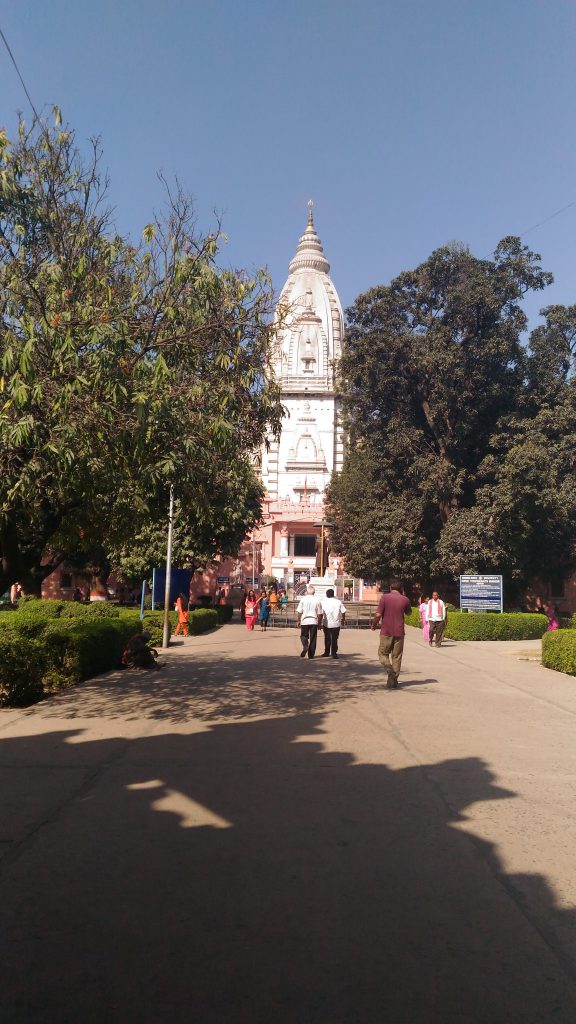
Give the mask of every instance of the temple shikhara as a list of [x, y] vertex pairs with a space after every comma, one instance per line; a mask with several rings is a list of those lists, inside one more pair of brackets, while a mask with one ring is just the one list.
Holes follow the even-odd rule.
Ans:
[[342, 468], [344, 446], [335, 378], [341, 351], [344, 327], [342, 309], [336, 289], [329, 275], [330, 267], [313, 221], [313, 203], [309, 200], [307, 224], [289, 266], [289, 274], [280, 296], [277, 311], [278, 329], [273, 369], [281, 387], [281, 397], [285, 412], [279, 439], [269, 438], [259, 454], [258, 466], [266, 492], [261, 525], [247, 541], [236, 560], [226, 560], [217, 571], [219, 583], [257, 585], [261, 575], [273, 576], [290, 588], [311, 576], [324, 575], [326, 569], [339, 570], [338, 560], [329, 554], [325, 527], [324, 494], [332, 473]]

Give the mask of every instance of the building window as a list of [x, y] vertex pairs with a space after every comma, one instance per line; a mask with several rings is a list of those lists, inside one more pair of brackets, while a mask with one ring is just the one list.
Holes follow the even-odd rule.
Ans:
[[63, 572], [60, 576], [60, 587], [63, 589], [71, 589], [73, 585], [72, 582], [72, 574]]
[[298, 557], [315, 557], [316, 553], [316, 535], [295, 535], [294, 540], [294, 555]]

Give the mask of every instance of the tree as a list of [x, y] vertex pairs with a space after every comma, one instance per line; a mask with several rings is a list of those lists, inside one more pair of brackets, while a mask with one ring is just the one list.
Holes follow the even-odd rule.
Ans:
[[135, 248], [113, 231], [105, 208], [106, 182], [99, 173], [99, 144], [93, 143], [89, 160], [81, 159], [71, 131], [37, 122], [28, 130], [22, 125], [15, 143], [0, 134], [0, 396], [0, 592], [18, 579], [27, 591], [38, 591], [42, 580], [63, 560], [88, 547], [100, 553], [119, 545], [160, 501], [172, 479], [185, 500], [209, 491], [215, 459], [241, 477], [266, 431], [279, 429], [279, 392], [268, 373], [272, 331], [273, 295], [267, 275], [222, 271], [215, 265], [220, 231], [199, 237], [190, 201], [180, 188], [167, 189], [166, 212], [144, 228], [142, 244]]
[[[248, 464], [239, 464], [231, 471], [219, 464], [210, 483], [210, 492], [198, 493], [191, 499], [176, 498], [174, 504], [173, 529], [173, 565], [195, 572], [227, 555], [236, 555], [249, 529], [261, 520], [263, 488]], [[164, 566], [166, 555], [167, 531], [167, 508], [162, 506], [150, 510], [145, 520], [128, 541], [108, 552], [109, 563], [116, 575], [128, 581], [150, 579], [153, 567]]]
[[576, 564], [576, 387], [571, 372], [576, 334], [576, 307], [552, 306], [543, 310], [545, 322], [533, 331], [530, 338], [526, 386], [518, 413], [501, 419], [478, 471], [475, 499], [471, 506], [457, 511], [443, 530], [436, 549], [435, 568], [453, 575], [466, 571], [488, 571], [496, 565], [505, 574], [514, 591], [536, 576], [549, 580], [558, 575], [565, 576]]
[[396, 278], [388, 287], [378, 287], [360, 296], [347, 312], [348, 326], [340, 373], [349, 446], [341, 477], [333, 479], [328, 494], [330, 517], [335, 524], [332, 540], [345, 556], [350, 571], [377, 577], [393, 574], [420, 578], [447, 566], [435, 553], [440, 537], [455, 515], [474, 505], [480, 467], [489, 450], [491, 439], [502, 417], [514, 414], [522, 405], [528, 361], [520, 339], [527, 322], [519, 303], [526, 291], [542, 289], [552, 278], [538, 266], [540, 257], [512, 237], [499, 243], [492, 260], [477, 260], [465, 247], [453, 245], [439, 249], [421, 266]]

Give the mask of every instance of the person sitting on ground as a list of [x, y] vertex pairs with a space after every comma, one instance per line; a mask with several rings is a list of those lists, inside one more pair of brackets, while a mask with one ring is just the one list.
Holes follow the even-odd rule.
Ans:
[[148, 630], [134, 634], [128, 641], [121, 656], [121, 661], [122, 667], [129, 669], [152, 669], [156, 670], [162, 668], [164, 663], [157, 663], [158, 652], [148, 645], [152, 635]]

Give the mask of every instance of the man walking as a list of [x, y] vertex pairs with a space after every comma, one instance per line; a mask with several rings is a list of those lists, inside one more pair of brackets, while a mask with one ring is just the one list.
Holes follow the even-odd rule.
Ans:
[[322, 657], [327, 657], [338, 658], [338, 640], [341, 626], [343, 626], [345, 622], [346, 609], [342, 602], [334, 596], [334, 590], [329, 588], [321, 602], [323, 611], [324, 652]]
[[322, 622], [323, 611], [321, 603], [315, 596], [315, 587], [309, 584], [306, 589], [306, 594], [301, 598], [297, 610], [297, 625], [300, 629], [302, 648], [300, 655], [303, 659], [307, 653], [310, 660], [315, 655], [318, 627]]
[[405, 631], [404, 616], [410, 612], [411, 608], [408, 598], [403, 595], [402, 585], [397, 581], [393, 581], [390, 585], [390, 593], [382, 595], [376, 612], [372, 619], [371, 628], [375, 631], [381, 622], [378, 656], [381, 664], [387, 673], [387, 688], [397, 688], [402, 659]]
[[426, 617], [429, 624], [429, 645], [432, 646], [434, 642], [436, 647], [440, 647], [442, 642], [443, 634], [446, 623], [446, 610], [445, 603], [440, 599], [437, 591], [434, 591], [431, 599], [428, 603], [426, 611]]

